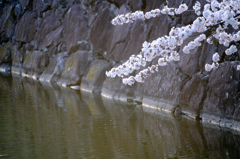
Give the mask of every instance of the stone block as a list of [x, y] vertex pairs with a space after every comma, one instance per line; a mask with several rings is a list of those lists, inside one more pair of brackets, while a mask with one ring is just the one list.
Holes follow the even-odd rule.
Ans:
[[0, 65], [0, 73], [5, 76], [10, 76], [11, 74], [11, 64], [9, 63], [4, 63]]
[[39, 51], [35, 51], [31, 52], [27, 51], [25, 56], [22, 68], [22, 76], [32, 78], [36, 80], [38, 80], [42, 72], [45, 70], [46, 66], [42, 64], [46, 57], [47, 58], [48, 58], [43, 52]]
[[151, 75], [147, 78], [143, 84], [141, 84], [143, 88], [143, 105], [147, 105], [159, 107], [157, 108], [161, 109], [165, 109], [169, 111], [172, 111], [179, 103], [179, 99], [181, 91], [182, 86], [184, 81], [184, 76], [179, 70], [175, 62], [171, 62], [166, 66], [159, 67], [159, 71]]
[[[115, 16], [113, 9], [112, 11], [109, 3], [105, 3], [101, 2], [103, 3], [102, 5], [106, 4], [106, 7], [102, 6], [102, 9], [98, 14], [96, 18], [96, 19], [92, 25], [90, 32], [90, 41], [93, 45], [94, 50], [97, 52], [102, 53], [107, 50], [107, 48], [106, 50], [108, 40], [110, 36], [111, 30], [113, 27], [112, 23], [111, 25], [111, 21]], [[109, 29], [106, 29], [107, 28]]]
[[[87, 26], [87, 21], [86, 21], [84, 16], [82, 13], [82, 9], [80, 5], [73, 5], [68, 11], [65, 16], [65, 18], [63, 22], [63, 27], [64, 39], [66, 43], [66, 47], [68, 52], [72, 49], [71, 48], [77, 45], [78, 41], [87, 40], [89, 35], [89, 30]], [[101, 38], [96, 35], [95, 34], [95, 38], [100, 44]], [[96, 28], [97, 31], [99, 31], [99, 28]]]
[[[107, 48], [107, 59], [112, 58], [116, 61], [127, 59], [132, 53], [129, 55], [125, 56], [126, 48], [128, 43], [130, 39], [131, 34], [132, 24], [130, 23], [131, 24], [126, 24], [113, 26], [113, 28], [110, 33]], [[129, 9], [126, 4], [122, 5], [119, 11], [119, 14], [125, 14], [129, 12]], [[136, 47], [138, 46], [133, 46]]]
[[202, 81], [203, 75], [199, 73], [197, 74], [196, 74], [184, 85], [182, 90], [181, 93], [179, 102], [182, 109], [182, 111], [195, 118], [199, 117], [200, 116], [200, 112], [202, 109], [203, 103], [206, 96], [207, 91], [205, 87], [202, 85]]
[[127, 102], [127, 98], [129, 97], [133, 98], [135, 97], [133, 88], [131, 86], [125, 85], [122, 83], [122, 79], [118, 77], [114, 78], [111, 78], [107, 77], [106, 80], [104, 80], [102, 88], [102, 90], [101, 94], [103, 98], [117, 100], [125, 102]]
[[18, 0], [22, 8], [23, 9], [28, 5], [30, 0]]
[[20, 18], [22, 14], [22, 11], [21, 6], [22, 5], [18, 4], [15, 6], [14, 13], [17, 19], [21, 19]]
[[[182, 73], [191, 77], [198, 72], [199, 72], [200, 68], [199, 67], [199, 58], [201, 54], [202, 48], [201, 46], [195, 48], [191, 50], [189, 54], [187, 54], [182, 51], [184, 47], [184, 46], [188, 45], [188, 43], [194, 40], [197, 36], [192, 36], [194, 37], [187, 38], [183, 43], [180, 49], [179, 53], [180, 57], [180, 61], [178, 62], [178, 66]], [[204, 66], [205, 68], [205, 65]]]
[[208, 88], [207, 96], [203, 104], [202, 117], [204, 120], [208, 120], [212, 121], [219, 122], [224, 119], [233, 119], [234, 114], [236, 109], [236, 114], [238, 111], [237, 112], [238, 102], [238, 94], [239, 78], [240, 72], [235, 70], [238, 64], [239, 66], [239, 62], [225, 62], [221, 64], [220, 64], [219, 68], [213, 70], [210, 75], [209, 77]]
[[90, 54], [90, 53], [86, 51], [79, 51], [75, 53], [74, 53], [69, 56], [67, 60], [63, 71], [60, 79], [57, 81], [58, 85], [65, 87], [73, 85], [80, 85], [81, 81], [81, 79], [83, 75], [87, 69], [91, 61], [90, 62], [88, 58]]
[[17, 41], [24, 42], [30, 42], [33, 40], [37, 27], [37, 23], [36, 25], [37, 19], [35, 16], [35, 13], [30, 11], [26, 11], [20, 20], [17, 24], [15, 30], [15, 38]]
[[10, 63], [12, 62], [11, 53], [13, 48], [13, 44], [10, 42], [7, 43], [7, 44], [0, 46], [0, 64], [3, 63]]
[[65, 65], [67, 60], [68, 59], [64, 57], [63, 53], [60, 53], [58, 54], [52, 58], [48, 66], [43, 72], [40, 77], [39, 80], [43, 83], [47, 82], [50, 83], [52, 82], [53, 83], [57, 82], [61, 77], [61, 75], [65, 67]]
[[106, 77], [105, 72], [110, 69], [110, 65], [107, 61], [103, 60], [94, 60], [90, 65], [88, 70], [84, 75], [82, 78], [80, 89], [83, 91], [94, 92], [98, 93], [101, 92], [102, 86], [104, 81]]
[[11, 39], [14, 35], [15, 23], [14, 19], [11, 13], [13, 12], [13, 6], [9, 5], [8, 5], [6, 6], [5, 6], [1, 12], [0, 19], [0, 34], [1, 34], [0, 38], [0, 42], [6, 42]]
[[38, 27], [38, 32], [35, 34], [34, 41], [38, 41], [38, 45], [37, 48], [38, 50], [42, 50], [47, 47], [52, 46], [57, 46], [62, 40], [63, 42], [63, 27], [61, 23], [62, 20], [63, 22], [62, 12], [58, 11], [61, 9], [55, 11], [55, 12], [52, 10], [47, 11], [45, 15], [39, 23], [40, 23]]

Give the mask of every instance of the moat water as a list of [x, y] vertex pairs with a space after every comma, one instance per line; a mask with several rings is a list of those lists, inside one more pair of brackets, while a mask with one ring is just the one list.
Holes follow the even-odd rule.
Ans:
[[104, 159], [116, 158], [123, 159], [152, 159], [156, 158], [171, 159], [189, 158], [196, 159], [227, 159], [240, 158], [240, 137], [239, 133], [225, 129], [212, 125], [206, 124], [180, 116], [175, 117], [171, 114], [149, 110], [139, 105], [130, 105], [111, 100], [102, 99], [100, 95], [96, 94], [95, 95], [69, 89], [60, 88], [42, 84], [38, 82], [30, 80], [18, 78], [8, 78], [0, 76], [0, 158], [23, 159], [85, 159], [93, 158]]

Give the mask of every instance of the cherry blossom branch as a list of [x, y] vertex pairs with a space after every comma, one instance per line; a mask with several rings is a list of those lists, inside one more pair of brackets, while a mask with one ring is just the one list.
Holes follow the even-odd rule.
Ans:
[[[231, 55], [237, 51], [237, 47], [234, 45], [229, 46], [231, 42], [235, 42], [240, 41], [240, 30], [235, 34], [229, 34], [225, 32], [230, 24], [234, 29], [238, 29], [240, 23], [238, 21], [240, 13], [240, 0], [223, 0], [223, 2], [219, 2], [216, 0], [207, 0], [208, 3], [205, 5], [203, 10], [201, 13], [201, 4], [197, 1], [193, 8], [195, 11], [195, 13], [200, 16], [194, 20], [192, 24], [178, 28], [173, 27], [170, 31], [168, 36], [161, 37], [155, 40], [150, 43], [145, 41], [143, 44], [141, 51], [137, 56], [133, 55], [123, 64], [115, 68], [113, 68], [105, 74], [110, 77], [114, 77], [118, 76], [123, 78], [123, 82], [125, 84], [132, 85], [135, 81], [139, 82], [143, 82], [151, 73], [157, 72], [159, 66], [166, 66], [168, 62], [177, 61], [181, 58], [175, 49], [183, 44], [183, 41], [193, 35], [193, 33], [200, 33], [200, 35], [190, 42], [183, 48], [183, 52], [188, 54], [196, 47], [201, 46], [202, 41], [205, 40], [210, 44], [213, 44], [213, 37], [220, 42], [218, 43], [228, 47], [230, 47], [225, 51], [226, 55]], [[156, 9], [145, 13], [145, 14], [141, 11], [136, 11], [136, 12], [118, 16], [112, 20], [112, 25], [123, 25], [121, 24], [132, 22], [138, 19], [143, 19], [143, 20], [158, 16], [161, 14], [165, 14], [172, 15], [180, 14], [188, 9], [187, 4], [182, 4], [176, 9], [165, 6], [162, 10]], [[124, 78], [130, 74], [135, 70], [139, 70], [141, 67], [145, 67], [147, 62], [151, 61], [159, 56], [158, 65], [153, 65], [141, 71], [135, 76], [131, 76], [127, 78]], [[217, 52], [212, 56], [213, 64], [205, 64], [205, 70], [208, 71], [219, 66], [220, 57]], [[206, 36], [208, 32], [215, 30], [210, 36]], [[236, 68], [240, 69], [240, 65]]]

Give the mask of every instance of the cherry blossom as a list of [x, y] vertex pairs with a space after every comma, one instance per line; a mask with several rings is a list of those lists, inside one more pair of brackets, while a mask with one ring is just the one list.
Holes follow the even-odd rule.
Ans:
[[[183, 41], [192, 36], [198, 35], [194, 40], [189, 42], [186, 46], [183, 47], [182, 51], [187, 54], [191, 53], [191, 50], [202, 45], [203, 41], [206, 40], [210, 44], [218, 43], [227, 47], [224, 53], [228, 56], [237, 52], [237, 47], [236, 42], [240, 41], [240, 31], [231, 33], [226, 32], [230, 25], [235, 30], [239, 29], [240, 7], [240, 0], [224, 0], [220, 2], [216, 0], [206, 0], [208, 3], [203, 6], [203, 10], [201, 10], [201, 3], [197, 1], [193, 7], [194, 11], [199, 16], [189, 25], [176, 28], [174, 27], [170, 29], [169, 35], [166, 35], [150, 42], [145, 41], [139, 54], [137, 55], [132, 55], [125, 63], [106, 72], [106, 76], [115, 78], [117, 76], [122, 77], [124, 84], [132, 85], [136, 82], [143, 82], [150, 74], [158, 71], [158, 67], [167, 66], [169, 62], [175, 61], [179, 61], [181, 57], [177, 51], [178, 46], [183, 45]], [[153, 18], [163, 14], [167, 16], [173, 16], [181, 14], [189, 8], [186, 4], [182, 4], [177, 8], [170, 8], [165, 6], [161, 9], [155, 9], [145, 13], [142, 11], [138, 11], [131, 13], [124, 14], [119, 15], [112, 20], [112, 25], [122, 25], [125, 23], [131, 23], [139, 19], [143, 20]], [[215, 53], [212, 57], [212, 64], [206, 64], [204, 69], [208, 72], [213, 69], [217, 69], [221, 58], [219, 54]], [[146, 66], [147, 62], [150, 62], [156, 58], [158, 58], [158, 63], [140, 71], [134, 76], [128, 76], [136, 70], [140, 70]], [[240, 70], [240, 66], [238, 65], [236, 70]], [[208, 34], [210, 31], [212, 34]]]

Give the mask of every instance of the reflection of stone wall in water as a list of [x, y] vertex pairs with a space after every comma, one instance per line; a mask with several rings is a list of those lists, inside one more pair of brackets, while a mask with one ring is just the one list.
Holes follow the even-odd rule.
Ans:
[[[119, 26], [113, 26], [110, 21], [118, 14], [122, 14], [138, 10], [148, 11], [155, 8], [159, 8], [163, 7], [165, 0], [136, 0], [132, 1], [124, 0], [112, 0], [108, 1], [100, 0], [84, 0], [80, 1], [68, 0], [53, 0], [41, 1], [35, 0], [31, 1], [27, 0], [17, 1], [12, 0], [0, 2], [0, 72], [7, 73], [10, 68], [12, 73], [36, 79], [42, 81], [51, 82], [63, 86], [81, 85], [81, 88], [92, 92], [97, 92], [101, 91], [103, 96], [124, 100], [129, 97], [142, 101], [145, 106], [153, 105], [159, 109], [163, 109], [174, 111], [176, 106], [180, 106], [182, 111], [196, 118], [201, 117], [205, 120], [211, 120], [218, 124], [225, 124], [231, 120], [226, 126], [231, 127], [239, 127], [237, 124], [240, 119], [239, 80], [239, 72], [236, 71], [236, 66], [240, 57], [239, 52], [229, 57], [224, 57], [223, 62], [219, 68], [209, 73], [205, 72], [204, 67], [204, 63], [211, 63], [211, 58], [213, 53], [217, 52], [222, 56], [224, 48], [220, 46], [210, 45], [203, 43], [202, 46], [194, 50], [188, 55], [182, 53], [182, 46], [179, 51], [181, 57], [181, 61], [171, 63], [166, 67], [161, 67], [158, 73], [153, 75], [143, 84], [136, 84], [131, 87], [123, 85], [120, 79], [106, 79], [104, 75], [106, 70], [121, 63], [131, 55], [139, 52], [144, 41], [151, 41], [159, 37], [167, 34], [172, 26], [180, 26], [190, 24], [196, 17], [193, 11], [186, 11], [179, 17], [171, 18], [165, 15], [144, 21], [139, 20], [133, 23]], [[169, 7], [177, 7], [182, 1], [169, 0]], [[188, 0], [184, 2], [191, 8], [195, 2]], [[205, 0], [200, 0], [201, 4], [205, 4]], [[185, 45], [192, 39], [188, 39], [184, 45]]]
[[[14, 78], [12, 80], [0, 79], [0, 95], [1, 131], [0, 140], [3, 146], [1, 153], [10, 152], [11, 158], [38, 158], [61, 158], [66, 155], [70, 158], [92, 158], [96, 157], [103, 158], [185, 158], [237, 158], [240, 151], [239, 146], [239, 136], [230, 132], [221, 130], [216, 126], [208, 124], [202, 125], [201, 123], [181, 117], [175, 118], [171, 114], [163, 112], [151, 113], [151, 109], [139, 106], [128, 105], [112, 100], [105, 99], [101, 100], [99, 93], [95, 96], [85, 92], [76, 91], [66, 88], [42, 87], [40, 83], [33, 80]], [[11, 94], [11, 99], [2, 97]]]

